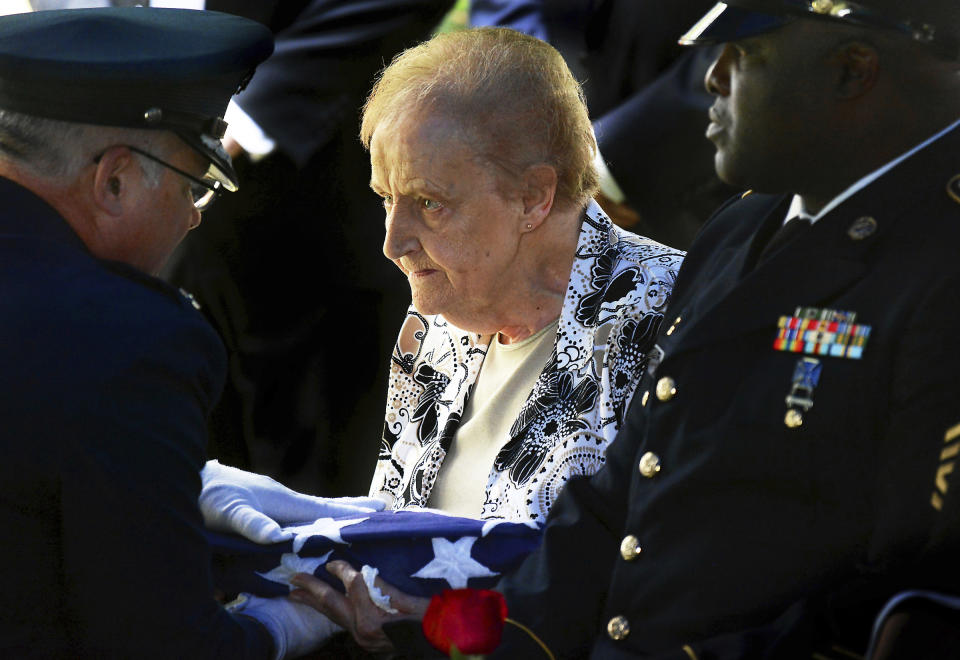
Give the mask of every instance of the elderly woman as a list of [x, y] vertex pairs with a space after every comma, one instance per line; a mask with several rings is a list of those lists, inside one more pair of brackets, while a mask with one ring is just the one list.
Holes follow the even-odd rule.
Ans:
[[[267, 506], [272, 494], [245, 499], [229, 488], [222, 499], [209, 487], [213, 481], [232, 481], [234, 475], [207, 470], [201, 504], [208, 521], [243, 510], [225, 525], [261, 542], [283, 539], [274, 518], [295, 521], [350, 512], [350, 506], [382, 501], [392, 509], [426, 507], [473, 518], [542, 522], [566, 480], [598, 471], [644, 370], [682, 257], [680, 252], [616, 228], [592, 198], [597, 186], [594, 137], [581, 90], [558, 53], [546, 43], [507, 29], [477, 29], [444, 34], [399, 55], [375, 84], [363, 111], [361, 136], [371, 155], [371, 187], [384, 201], [386, 234], [383, 251], [408, 277], [413, 299], [393, 354], [381, 451], [370, 489], [371, 500], [325, 501], [315, 510], [309, 496], [291, 495]], [[348, 587], [345, 597], [310, 575], [295, 576], [292, 598], [310, 604], [350, 630], [369, 649], [389, 648], [379, 626], [386, 615], [373, 605], [361, 574], [345, 563], [333, 562], [327, 568]], [[416, 613], [425, 603], [390, 589], [395, 608]]]
[[591, 199], [596, 189], [595, 142], [581, 92], [558, 53], [545, 43], [507, 29], [481, 29], [442, 35], [397, 57], [378, 80], [364, 108], [361, 137], [371, 154], [371, 187], [382, 199], [386, 210], [384, 252], [409, 278], [413, 301], [393, 356], [381, 453], [370, 491], [396, 508], [428, 506], [471, 517], [542, 521], [566, 479], [598, 470], [646, 363], [681, 258], [677, 251], [617, 229]]
[[[384, 200], [386, 234], [383, 252], [408, 276], [413, 300], [393, 353], [383, 441], [370, 492], [393, 508], [429, 507], [473, 518], [542, 521], [567, 479], [599, 470], [644, 369], [681, 259], [679, 252], [616, 228], [591, 198], [596, 190], [595, 141], [580, 88], [556, 50], [539, 40], [505, 29], [480, 29], [443, 34], [398, 56], [377, 81], [364, 109], [361, 136], [372, 157], [371, 188]], [[379, 628], [380, 619], [357, 572], [344, 564], [329, 567], [348, 585], [345, 597], [310, 576], [297, 576], [294, 598], [315, 606], [351, 630], [369, 649], [387, 648]], [[423, 605], [393, 590], [395, 607], [412, 612]]]

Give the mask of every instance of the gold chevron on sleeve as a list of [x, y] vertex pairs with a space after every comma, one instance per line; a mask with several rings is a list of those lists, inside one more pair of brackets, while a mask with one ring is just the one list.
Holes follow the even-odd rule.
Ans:
[[944, 441], [945, 446], [941, 452], [940, 461], [935, 478], [935, 488], [931, 496], [931, 506], [938, 511], [942, 510], [944, 499], [949, 488], [948, 476], [955, 470], [955, 459], [960, 453], [960, 423], [946, 430]]

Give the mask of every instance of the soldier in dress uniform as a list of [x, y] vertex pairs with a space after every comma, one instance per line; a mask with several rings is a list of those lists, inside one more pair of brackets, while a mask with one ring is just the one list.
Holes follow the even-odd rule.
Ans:
[[236, 190], [236, 176], [220, 141], [225, 125], [221, 117], [229, 99], [273, 49], [270, 31], [253, 21], [211, 12], [138, 8], [104, 8], [25, 13], [0, 17], [0, 339], [0, 419], [0, 526], [5, 531], [0, 558], [0, 658], [268, 658], [302, 647], [293, 629], [311, 620], [281, 603], [233, 615], [214, 601], [209, 554], [197, 505], [206, 441], [205, 417], [223, 385], [226, 359], [217, 336], [186, 296], [152, 276], [221, 190]]
[[670, 322], [658, 342], [661, 358], [642, 386], [604, 469], [594, 479], [571, 482], [552, 512], [541, 549], [502, 584], [513, 617], [525, 623], [559, 656], [687, 658], [844, 657], [865, 652], [871, 622], [888, 596], [903, 588], [958, 590], [959, 485], [951, 473], [960, 448], [960, 353], [953, 340], [960, 317], [960, 121], [960, 6], [952, 0], [834, 2], [830, 0], [754, 0], [719, 3], [682, 40], [689, 44], [726, 43], [705, 79], [715, 98], [706, 135], [716, 145], [715, 167], [724, 181], [751, 190], [717, 210], [687, 255], [671, 301]]
[[[960, 451], [960, 354], [956, 342], [960, 303], [960, 5], [955, 0], [738, 0], [717, 4], [682, 40], [689, 44], [724, 44], [705, 81], [714, 98], [706, 134], [716, 147], [715, 166], [724, 181], [747, 190], [716, 211], [689, 251], [676, 284], [657, 354], [600, 473], [569, 482], [549, 515], [541, 547], [500, 584], [511, 618], [529, 627], [526, 633], [508, 625], [496, 658], [545, 657], [534, 635], [559, 658], [851, 658], [865, 653], [873, 620], [891, 594], [907, 589], [960, 593], [960, 481], [955, 468]], [[923, 658], [949, 635], [926, 634], [908, 657]], [[410, 628], [393, 623], [385, 628], [396, 641]]]

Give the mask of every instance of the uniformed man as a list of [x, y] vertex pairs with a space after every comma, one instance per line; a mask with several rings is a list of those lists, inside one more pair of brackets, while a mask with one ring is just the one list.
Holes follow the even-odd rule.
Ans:
[[0, 658], [265, 658], [298, 648], [292, 630], [299, 614], [283, 605], [232, 616], [213, 600], [208, 552], [196, 503], [205, 453], [205, 416], [223, 384], [225, 359], [219, 340], [187, 298], [152, 276], [221, 190], [237, 188], [235, 172], [220, 145], [228, 99], [272, 50], [270, 31], [254, 22], [213, 12], [128, 8], [25, 13], [0, 17], [0, 397], [0, 527], [4, 532], [0, 561]]
[[[542, 548], [502, 584], [512, 617], [526, 624], [560, 657], [738, 658], [743, 657], [858, 657], [867, 647], [870, 623], [889, 594], [905, 587], [960, 590], [957, 569], [960, 485], [953, 471], [960, 449], [960, 354], [955, 341], [960, 313], [960, 4], [953, 0], [861, 0], [740, 0], [718, 4], [682, 40], [687, 44], [725, 43], [705, 80], [715, 98], [706, 135], [716, 146], [716, 170], [726, 182], [752, 190], [718, 210], [695, 242], [684, 263], [670, 305], [670, 320], [659, 340], [661, 356], [634, 401], [627, 424], [608, 454], [607, 466], [594, 479], [571, 482], [551, 513]], [[518, 657], [512, 635], [502, 647], [505, 657]]]

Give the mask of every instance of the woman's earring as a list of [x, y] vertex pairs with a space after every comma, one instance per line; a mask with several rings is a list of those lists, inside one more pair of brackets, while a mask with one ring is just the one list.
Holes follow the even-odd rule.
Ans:
[[531, 223], [527, 223], [526, 225], [526, 229], [529, 230], [530, 230], [534, 227], [533, 226]]

